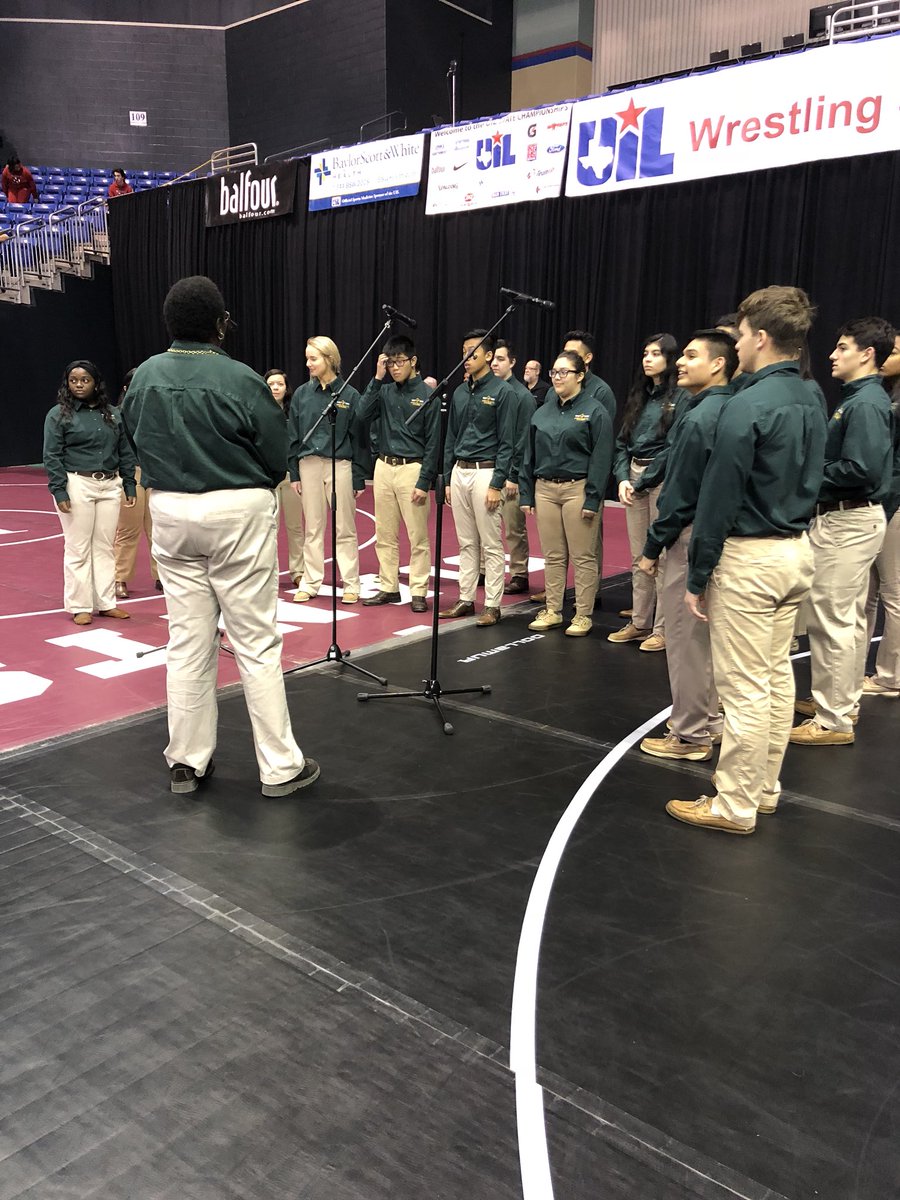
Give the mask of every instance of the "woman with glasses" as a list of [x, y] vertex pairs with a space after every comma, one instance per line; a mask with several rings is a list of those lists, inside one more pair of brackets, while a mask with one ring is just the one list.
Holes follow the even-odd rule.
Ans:
[[562, 351], [549, 374], [553, 390], [532, 417], [525, 444], [523, 464], [519, 476], [520, 501], [524, 513], [535, 513], [545, 562], [546, 605], [528, 627], [541, 632], [563, 625], [562, 612], [568, 565], [573, 564], [575, 591], [575, 614], [565, 633], [574, 637], [586, 636], [591, 630], [598, 575], [596, 548], [602, 502], [611, 470], [613, 454], [613, 428], [603, 403], [584, 394], [585, 361], [576, 351]]
[[320, 421], [308, 441], [304, 441], [332, 397], [338, 394], [334, 414], [336, 555], [343, 586], [342, 604], [355, 604], [360, 600], [359, 552], [355, 520], [356, 498], [365, 488], [365, 472], [361, 465], [362, 443], [357, 413], [359, 393], [340, 379], [341, 356], [337, 346], [330, 337], [318, 336], [309, 339], [306, 348], [306, 363], [311, 379], [293, 393], [288, 420], [289, 440], [288, 463], [292, 489], [302, 498], [305, 532], [303, 549], [304, 567], [294, 602], [307, 602], [316, 596], [324, 580], [325, 538], [328, 510], [332, 502], [332, 431], [329, 417]]
[[[291, 485], [289, 472], [276, 488], [276, 497], [282, 516], [287, 538], [289, 571], [290, 578], [295, 589], [300, 584], [304, 569], [303, 546], [304, 535], [302, 501]], [[264, 379], [287, 422], [293, 393], [285, 371], [281, 368], [271, 368], [265, 373]]]
[[[616, 444], [614, 469], [619, 499], [625, 506], [627, 531], [632, 559], [632, 616], [627, 626], [607, 637], [613, 643], [638, 642], [640, 650], [657, 651], [666, 649], [661, 607], [657, 600], [662, 574], [652, 580], [636, 566], [642, 554], [648, 528], [657, 517], [657, 502], [663, 480], [661, 472], [657, 479], [653, 470], [654, 461], [664, 449], [669, 431], [689, 400], [688, 393], [677, 385], [677, 342], [671, 334], [659, 333], [645, 339], [640, 369], [628, 396]], [[641, 487], [645, 471], [654, 485]]]

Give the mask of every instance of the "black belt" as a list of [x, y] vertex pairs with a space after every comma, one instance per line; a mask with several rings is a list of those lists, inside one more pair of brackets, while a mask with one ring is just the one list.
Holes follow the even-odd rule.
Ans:
[[455, 465], [463, 469], [492, 469], [496, 466], [494, 460], [486, 461], [457, 460]]
[[407, 458], [399, 456], [380, 454], [377, 455], [378, 459], [393, 467], [409, 465], [414, 464], [421, 465], [423, 459], [419, 458]]
[[640, 467], [647, 467], [655, 460], [652, 458], [631, 458], [632, 465]]
[[873, 506], [878, 507], [877, 503], [868, 499], [851, 499], [839, 501], [818, 503], [816, 506], [816, 514], [819, 515], [830, 512]]
[[575, 477], [560, 477], [536, 476], [539, 480], [552, 483], [559, 484], [575, 482], [582, 482], [580, 478], [576, 479]]
[[91, 478], [95, 480], [111, 480], [117, 478], [118, 472], [113, 470], [112, 472], [99, 470], [94, 471], [78, 470], [71, 473], [84, 477]]

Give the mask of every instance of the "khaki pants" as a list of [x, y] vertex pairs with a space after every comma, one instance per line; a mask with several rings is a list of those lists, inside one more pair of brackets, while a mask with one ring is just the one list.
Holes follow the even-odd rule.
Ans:
[[67, 491], [72, 505], [69, 513], [58, 512], [64, 535], [64, 607], [67, 612], [73, 613], [111, 610], [116, 606], [114, 543], [122, 495], [122, 483], [118, 476], [110, 480], [97, 480], [68, 472], [67, 477]]
[[[133, 578], [135, 571], [138, 546], [142, 531], [145, 535], [149, 547], [152, 541], [152, 520], [147, 500], [147, 492], [140, 483], [141, 475], [139, 466], [135, 471], [137, 484], [135, 506], [127, 507], [121, 504], [115, 538], [115, 581], [126, 582]], [[150, 553], [150, 567], [152, 577], [155, 581], [159, 577], [155, 560]]]
[[884, 541], [870, 572], [870, 581], [866, 607], [867, 625], [866, 644], [870, 643], [874, 632], [879, 596], [884, 606], [884, 627], [882, 639], [877, 652], [875, 677], [879, 684], [887, 688], [900, 689], [900, 511], [897, 511], [887, 525]]
[[288, 781], [301, 771], [305, 761], [292, 733], [281, 663], [282, 639], [275, 626], [278, 594], [276, 542], [277, 506], [272, 492], [265, 489], [235, 489], [193, 494], [153, 491], [150, 498], [154, 527], [154, 549], [165, 591], [169, 620], [167, 679], [169, 742], [164, 753], [169, 766], [180, 762], [204, 773], [217, 744], [216, 687], [219, 649], [218, 622], [221, 613], [238, 666], [245, 694], [261, 781], [270, 785]]
[[501, 608], [505, 571], [505, 556], [501, 532], [501, 514], [499, 508], [490, 513], [485, 506], [485, 498], [492, 479], [493, 469], [461, 468], [455, 464], [451, 474], [451, 504], [459, 549], [459, 600], [466, 602], [474, 602], [479, 572], [479, 542], [484, 555], [485, 569], [485, 607]]
[[589, 521], [582, 516], [585, 498], [585, 480], [557, 483], [538, 479], [535, 483], [535, 511], [544, 559], [546, 609], [558, 613], [562, 611], [568, 566], [571, 560], [573, 567], [575, 590], [575, 615], [591, 618], [597, 589], [596, 541], [600, 520], [599, 512]]
[[[324, 580], [325, 542], [328, 511], [332, 497], [331, 474], [331, 459], [317, 456], [307, 456], [299, 460], [305, 533], [303, 546], [304, 568], [300, 589], [314, 595], [318, 593]], [[337, 564], [345, 592], [360, 593], [358, 544], [355, 521], [356, 504], [353, 492], [351, 464], [349, 460], [338, 460], [336, 464], [336, 542]]]
[[602, 501], [598, 516], [596, 552], [597, 569], [598, 573], [597, 590], [599, 595], [602, 584], [603, 552], [603, 527], [604, 505]]
[[794, 538], [728, 538], [707, 589], [707, 606], [715, 683], [725, 711], [722, 746], [716, 772], [717, 795], [713, 799], [713, 810], [740, 824], [753, 827], [762, 797], [777, 798], [781, 788], [779, 776], [792, 725], [795, 688], [789, 653], [797, 610], [813, 579], [813, 554], [807, 534]]
[[283, 520], [287, 536], [289, 571], [292, 581], [298, 581], [302, 578], [304, 569], [304, 556], [303, 552], [304, 530], [302, 500], [291, 487], [289, 474], [279, 484], [276, 490], [276, 496]]
[[846, 732], [852, 731], [851, 713], [859, 701], [863, 686], [867, 651], [866, 601], [871, 567], [881, 549], [885, 536], [886, 518], [881, 504], [825, 513], [815, 518], [809, 533], [815, 556], [815, 574], [808, 607], [812, 696], [816, 706], [817, 720], [825, 729]]
[[417, 484], [422, 465], [415, 463], [393, 466], [378, 458], [374, 470], [374, 493], [376, 552], [379, 564], [379, 578], [381, 590], [393, 593], [399, 592], [399, 533], [401, 522], [405, 525], [410, 545], [410, 589], [413, 596], [426, 597], [428, 590], [432, 559], [428, 526], [429, 514], [429, 502], [417, 506], [412, 501], [412, 493]]
[[714, 683], [710, 642], [709, 625], [694, 618], [684, 602], [688, 573], [688, 550], [693, 526], [687, 526], [678, 539], [665, 553], [663, 580], [660, 599], [665, 621], [667, 665], [673, 704], [670, 722], [672, 731], [682, 740], [710, 746], [712, 734], [721, 732], [722, 719], [718, 709], [718, 695]]
[[529, 569], [529, 545], [525, 517], [521, 509], [518, 495], [505, 498], [501, 507], [502, 519], [509, 559], [510, 577], [527, 577]]
[[[625, 507], [626, 525], [630, 550], [633, 559], [632, 576], [633, 597], [632, 601], [633, 615], [631, 620], [635, 627], [642, 630], [652, 629], [654, 634], [664, 634], [664, 624], [661, 606], [658, 601], [662, 583], [662, 572], [654, 580], [638, 569], [637, 563], [643, 552], [648, 530], [658, 514], [657, 505], [661, 486], [644, 492], [634, 492], [633, 505]], [[632, 464], [630, 470], [630, 482], [634, 485], [646, 469]]]

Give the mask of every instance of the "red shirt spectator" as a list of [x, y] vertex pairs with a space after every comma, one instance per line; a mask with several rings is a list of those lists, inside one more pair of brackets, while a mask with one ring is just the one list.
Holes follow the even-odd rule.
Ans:
[[117, 197], [133, 193], [133, 188], [128, 184], [124, 170], [120, 169], [115, 169], [113, 173], [114, 178], [108, 190], [108, 197]]
[[31, 173], [27, 167], [23, 166], [19, 158], [11, 158], [4, 169], [0, 178], [0, 185], [10, 203], [26, 203], [31, 196], [35, 200], [39, 199], [37, 186]]

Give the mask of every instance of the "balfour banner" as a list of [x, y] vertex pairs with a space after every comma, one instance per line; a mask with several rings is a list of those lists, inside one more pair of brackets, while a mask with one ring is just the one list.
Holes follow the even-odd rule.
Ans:
[[297, 172], [295, 163], [278, 162], [265, 166], [253, 166], [206, 178], [206, 227], [284, 215], [293, 213]]
[[866, 42], [844, 43], [579, 101], [574, 106], [568, 155], [566, 196], [587, 196], [727, 174], [781, 167], [809, 161], [892, 151], [900, 148], [900, 35]]
[[424, 154], [424, 133], [372, 142], [325, 152], [314, 156], [311, 162], [309, 210], [342, 207], [415, 195], [419, 192]]
[[440, 214], [560, 196], [572, 105], [567, 103], [507, 114], [435, 130], [431, 135], [426, 214]]

